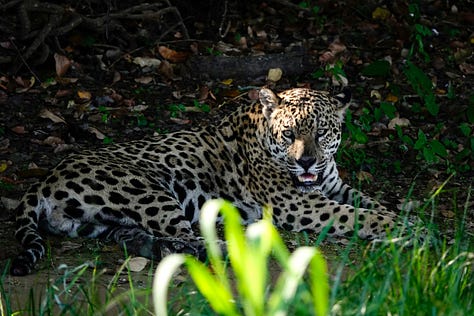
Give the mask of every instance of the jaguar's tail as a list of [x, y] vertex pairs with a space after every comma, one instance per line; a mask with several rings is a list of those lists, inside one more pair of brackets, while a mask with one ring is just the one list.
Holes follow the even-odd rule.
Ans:
[[16, 258], [11, 261], [10, 273], [15, 276], [23, 276], [29, 274], [33, 270], [35, 263], [45, 255], [46, 245], [38, 230], [38, 225], [39, 215], [35, 210], [27, 211], [31, 207], [25, 205], [36, 204], [35, 208], [39, 207], [38, 202], [30, 201], [23, 199], [16, 209], [16, 221], [17, 229], [15, 233], [15, 237], [22, 245], [24, 249]]

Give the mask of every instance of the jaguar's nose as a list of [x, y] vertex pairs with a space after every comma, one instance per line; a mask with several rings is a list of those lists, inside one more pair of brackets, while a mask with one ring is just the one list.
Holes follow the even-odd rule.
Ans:
[[316, 163], [316, 158], [311, 156], [302, 156], [301, 158], [296, 161], [299, 165], [307, 171], [308, 169]]

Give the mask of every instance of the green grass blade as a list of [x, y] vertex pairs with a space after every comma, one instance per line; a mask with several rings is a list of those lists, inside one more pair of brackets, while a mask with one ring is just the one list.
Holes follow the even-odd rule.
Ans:
[[156, 270], [155, 275], [153, 282], [153, 298], [155, 313], [157, 315], [164, 316], [168, 315], [167, 311], [168, 293], [168, 287], [172, 277], [177, 270], [185, 261], [185, 256], [181, 254], [172, 254], [162, 259]]
[[276, 287], [269, 300], [269, 308], [268, 315], [286, 315], [289, 304], [294, 297], [297, 289], [306, 270], [310, 267], [311, 283], [311, 289], [313, 297], [313, 305], [314, 309], [318, 315], [326, 315], [328, 310], [329, 300], [329, 289], [326, 264], [322, 255], [318, 252], [316, 248], [308, 247], [300, 247], [290, 256], [287, 267], [278, 280]]
[[220, 278], [211, 273], [207, 267], [204, 264], [193, 257], [187, 256], [186, 259], [186, 266], [193, 280], [200, 292], [208, 301], [213, 309], [218, 313], [222, 315], [234, 316], [238, 315], [231, 292], [226, 286], [220, 282]]
[[240, 224], [240, 217], [236, 209], [232, 205], [232, 204], [223, 200], [210, 200], [203, 205], [200, 218], [200, 223], [201, 233], [206, 242], [207, 253], [210, 263], [223, 285], [229, 290], [230, 288], [226, 275], [225, 267], [222, 258], [222, 252], [217, 239], [216, 224], [219, 212], [220, 212], [224, 215], [226, 226], [232, 230], [233, 240], [227, 240], [228, 244], [232, 244], [232, 247], [238, 247], [237, 251], [239, 252], [243, 250], [243, 230]]

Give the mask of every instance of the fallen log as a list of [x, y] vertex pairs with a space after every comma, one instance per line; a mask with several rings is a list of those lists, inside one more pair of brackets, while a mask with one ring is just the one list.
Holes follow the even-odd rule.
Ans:
[[269, 54], [257, 56], [194, 56], [188, 59], [185, 65], [186, 69], [183, 73], [184, 76], [202, 80], [211, 79], [219, 79], [221, 80], [229, 78], [236, 79], [254, 79], [267, 74], [269, 69], [276, 68], [280, 68], [285, 76], [303, 75], [314, 71], [320, 64], [317, 57], [302, 51], [275, 54]]

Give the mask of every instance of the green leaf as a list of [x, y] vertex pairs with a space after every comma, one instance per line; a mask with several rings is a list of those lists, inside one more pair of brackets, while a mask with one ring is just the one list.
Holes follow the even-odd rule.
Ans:
[[391, 66], [389, 62], [385, 60], [377, 60], [363, 68], [361, 73], [365, 76], [374, 77], [385, 77], [389, 75]]
[[414, 149], [419, 150], [424, 147], [425, 147], [427, 143], [427, 139], [425, 134], [424, 133], [420, 128], [418, 131], [418, 138], [415, 144], [414, 145]]
[[427, 163], [432, 163], [437, 161], [437, 159], [433, 152], [430, 148], [426, 147], [424, 147], [423, 150], [423, 156]]
[[442, 143], [437, 140], [432, 140], [430, 143], [431, 148], [434, 153], [442, 157], [442, 158], [446, 158], [448, 155], [448, 153], [445, 147]]
[[364, 144], [368, 142], [368, 136], [359, 128], [357, 128], [354, 132], [353, 136], [355, 141], [360, 144]]
[[470, 101], [470, 102], [466, 111], [466, 113], [468, 120], [470, 123], [474, 123], [474, 96], [471, 96]]
[[303, 1], [301, 2], [297, 5], [301, 8], [308, 8], [309, 6], [309, 2], [307, 1]]
[[325, 72], [325, 70], [321, 68], [317, 69], [319, 70], [314, 71], [311, 75], [312, 78], [314, 79], [318, 79], [324, 76]]
[[[471, 153], [471, 150], [467, 148], [464, 148], [463, 150], [456, 154], [455, 159], [459, 162], [463, 160], [468, 157]], [[474, 146], [474, 141], [473, 144]]]
[[109, 137], [105, 137], [103, 140], [103, 144], [105, 144], [105, 145], [113, 143], [113, 139]]
[[209, 105], [205, 103], [200, 103], [198, 100], [194, 100], [193, 102], [194, 106], [202, 111], [207, 113], [210, 112], [210, 107]]
[[410, 146], [414, 146], [414, 142], [413, 141], [410, 137], [411, 136], [405, 135], [404, 134], [401, 138], [404, 143]]
[[415, 29], [420, 35], [424, 36], [428, 36], [432, 35], [432, 31], [428, 28], [425, 26], [421, 24], [415, 24]]
[[461, 123], [459, 127], [460, 127], [460, 129], [464, 136], [469, 137], [471, 133], [471, 129], [469, 125], [466, 123]]
[[374, 117], [376, 121], [378, 121], [382, 118], [383, 112], [380, 108], [375, 108], [374, 111]]
[[396, 107], [390, 102], [381, 102], [380, 107], [385, 114], [389, 119], [393, 119], [395, 116], [396, 111]]
[[143, 114], [141, 114], [137, 116], [137, 125], [140, 127], [144, 127], [148, 125], [148, 122], [146, 118]]
[[411, 62], [407, 62], [404, 72], [410, 84], [415, 91], [423, 100], [428, 111], [434, 116], [438, 115], [439, 107], [436, 102], [435, 95], [433, 91], [433, 84], [431, 80], [421, 69], [416, 66]]
[[435, 116], [437, 115], [439, 111], [439, 107], [437, 103], [436, 102], [435, 96], [433, 92], [432, 92], [424, 96], [425, 105], [429, 113]]
[[320, 11], [322, 9], [318, 6], [316, 5], [312, 7], [312, 11], [314, 15], [317, 15]]

